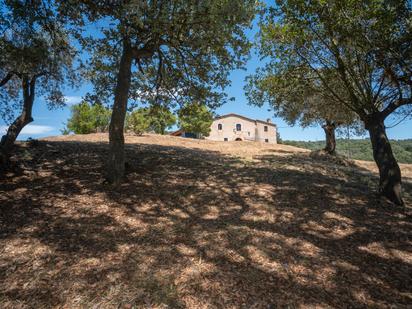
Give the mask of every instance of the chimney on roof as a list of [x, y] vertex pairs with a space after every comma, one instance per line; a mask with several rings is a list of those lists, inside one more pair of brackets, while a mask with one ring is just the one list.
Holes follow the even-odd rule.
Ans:
[[272, 123], [271, 119], [269, 118], [267, 118], [267, 123]]

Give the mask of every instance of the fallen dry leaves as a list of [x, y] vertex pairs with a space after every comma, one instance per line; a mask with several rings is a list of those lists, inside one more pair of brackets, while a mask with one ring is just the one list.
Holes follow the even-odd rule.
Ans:
[[[372, 194], [377, 182], [376, 174], [368, 163], [339, 164], [310, 157], [307, 152], [290, 146], [249, 143], [224, 143], [151, 135], [141, 137], [127, 136], [127, 153], [129, 165], [126, 180], [119, 190], [112, 190], [104, 184], [102, 173], [108, 148], [106, 134], [49, 138], [32, 144], [20, 143], [13, 167], [0, 180], [0, 308], [307, 308], [410, 307], [412, 303], [412, 262], [411, 183], [405, 182], [406, 209], [396, 208]], [[404, 165], [402, 169], [407, 178], [412, 176], [412, 167]]]

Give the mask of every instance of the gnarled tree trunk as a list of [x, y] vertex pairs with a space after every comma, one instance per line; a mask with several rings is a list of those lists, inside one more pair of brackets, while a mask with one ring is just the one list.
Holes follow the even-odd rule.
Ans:
[[386, 133], [383, 118], [376, 116], [365, 122], [365, 127], [369, 132], [373, 150], [373, 156], [379, 170], [380, 180], [380, 193], [389, 199], [389, 200], [398, 205], [403, 205], [403, 202], [401, 192], [401, 172], [398, 164], [393, 154], [391, 146]]
[[331, 155], [335, 155], [336, 151], [336, 138], [335, 136], [336, 124], [328, 120], [327, 120], [325, 125], [321, 126], [324, 130], [326, 139], [326, 144], [324, 149], [327, 153]]
[[132, 53], [131, 47], [129, 42], [125, 40], [123, 44], [123, 48], [118, 75], [117, 76], [117, 83], [115, 91], [114, 101], [109, 130], [109, 140], [110, 146], [107, 170], [107, 181], [116, 186], [120, 184], [124, 175], [125, 169], [124, 138], [124, 125], [131, 79]]
[[28, 124], [33, 121], [32, 114], [32, 109], [34, 101], [35, 95], [35, 87], [36, 79], [34, 76], [30, 81], [28, 77], [22, 77], [23, 101], [23, 107], [21, 113], [14, 121], [9, 127], [6, 134], [1, 138], [0, 147], [0, 155], [1, 165], [5, 165], [7, 164], [15, 142], [22, 129]]

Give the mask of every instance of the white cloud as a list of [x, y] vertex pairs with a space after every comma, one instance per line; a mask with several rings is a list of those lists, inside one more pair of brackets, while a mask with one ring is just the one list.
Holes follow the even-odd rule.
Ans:
[[32, 125], [28, 124], [30, 125], [25, 126], [21, 132], [21, 134], [43, 134], [54, 130], [54, 128], [49, 126], [41, 125]]
[[73, 105], [77, 104], [81, 102], [82, 98], [81, 96], [65, 96], [65, 100], [66, 104], [70, 106]]
[[[34, 125], [28, 124], [30, 125], [26, 125], [22, 130], [20, 134], [29, 135], [38, 135], [53, 131], [54, 129], [53, 127], [42, 125]], [[0, 126], [0, 134], [4, 134], [7, 132], [8, 126]]]

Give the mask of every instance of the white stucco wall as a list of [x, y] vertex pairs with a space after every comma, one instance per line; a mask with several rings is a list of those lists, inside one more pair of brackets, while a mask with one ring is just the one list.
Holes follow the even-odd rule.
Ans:
[[[267, 139], [269, 143], [277, 143], [276, 136], [276, 132], [277, 128], [275, 126], [271, 125], [267, 125], [260, 122], [257, 122], [257, 129], [258, 135], [256, 139], [256, 140], [261, 142], [265, 142], [266, 140]], [[267, 126], [267, 132], [264, 131], [264, 127]]]
[[[238, 138], [244, 141], [258, 141], [263, 142], [267, 139], [269, 143], [276, 143], [276, 127], [272, 125], [267, 124], [268, 131], [264, 133], [264, 126], [266, 125], [260, 122], [252, 121], [239, 117], [233, 116], [229, 116], [214, 120], [211, 127], [211, 131], [209, 135], [206, 139], [220, 141], [224, 141], [225, 137], [229, 141], [234, 141]], [[236, 131], [236, 127], [237, 123], [241, 125], [241, 131]], [[218, 130], [218, 125], [222, 123], [222, 130]]]

